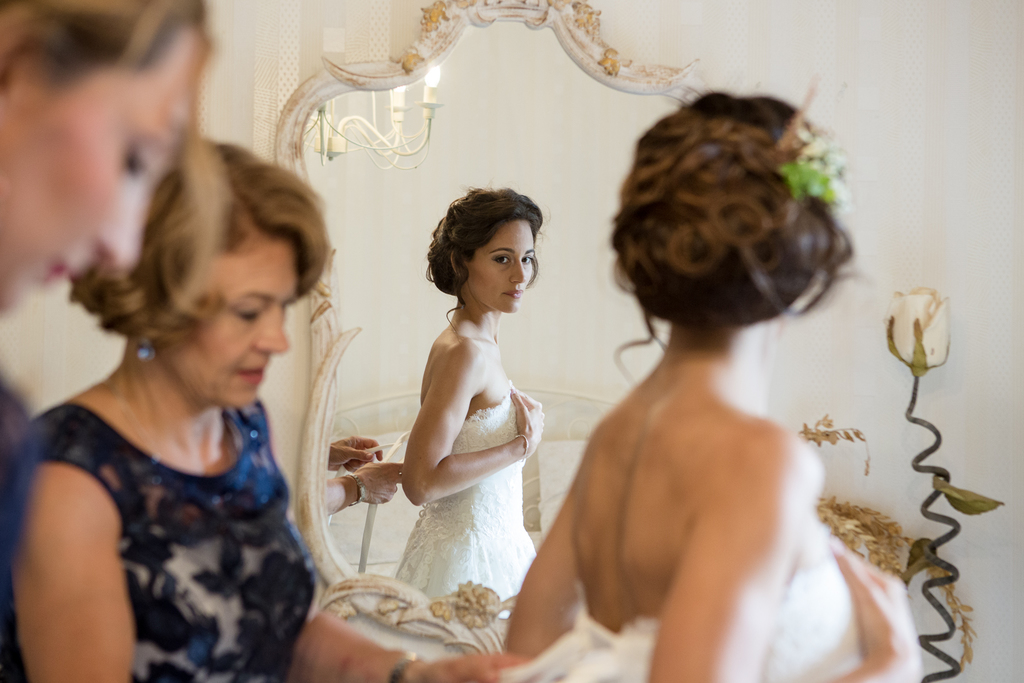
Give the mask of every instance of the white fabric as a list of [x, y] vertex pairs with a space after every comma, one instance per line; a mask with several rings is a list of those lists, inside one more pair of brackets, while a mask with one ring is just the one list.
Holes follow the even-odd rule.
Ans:
[[[829, 556], [812, 568], [800, 570], [794, 576], [781, 607], [761, 683], [828, 683], [856, 667], [860, 660], [858, 638], [848, 589], [835, 561]], [[651, 661], [658, 634], [658, 621], [650, 618], [639, 619], [626, 626], [616, 635], [592, 619], [585, 611], [581, 611], [574, 628], [529, 664], [506, 671], [501, 678], [502, 683], [640, 683], [648, 679]]]
[[[518, 593], [526, 572], [535, 556], [534, 544], [523, 526], [522, 461], [497, 472], [475, 485], [424, 506], [396, 572], [396, 578], [412, 585], [432, 598], [456, 592], [460, 583], [471, 581], [492, 588], [504, 600]], [[479, 451], [509, 442], [516, 437], [515, 413], [510, 397], [506, 397], [499, 405], [478, 411], [467, 419], [453, 445], [452, 454]]]

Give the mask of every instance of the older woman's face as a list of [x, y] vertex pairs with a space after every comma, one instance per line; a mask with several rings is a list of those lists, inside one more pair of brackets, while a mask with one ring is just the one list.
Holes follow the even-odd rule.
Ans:
[[28, 287], [44, 281], [78, 274], [92, 266], [126, 269], [138, 259], [144, 218], [152, 191], [174, 157], [190, 115], [191, 100], [202, 56], [201, 40], [193, 30], [182, 31], [159, 62], [141, 71], [110, 67], [96, 70], [67, 85], [52, 85], [32, 59], [7, 60], [0, 54], [0, 172], [0, 310], [11, 306]]
[[237, 251], [219, 256], [213, 263], [211, 293], [224, 303], [218, 313], [198, 326], [188, 339], [174, 347], [158, 352], [157, 357], [167, 363], [196, 403], [205, 406], [241, 407], [253, 403], [271, 357], [287, 350], [289, 345], [284, 328], [285, 310], [296, 298], [297, 279], [294, 249], [289, 242], [256, 233], [246, 239]]

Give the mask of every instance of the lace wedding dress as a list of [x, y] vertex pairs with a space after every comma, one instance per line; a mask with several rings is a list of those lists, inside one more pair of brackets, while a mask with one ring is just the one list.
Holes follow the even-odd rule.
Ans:
[[[396, 578], [421, 590], [429, 597], [438, 597], [455, 592], [460, 584], [470, 581], [492, 588], [504, 600], [518, 593], [526, 573], [535, 556], [534, 546], [524, 526], [522, 479], [523, 462], [519, 461], [493, 474], [473, 486], [423, 506], [396, 572]], [[515, 412], [509, 395], [499, 405], [477, 411], [466, 420], [453, 445], [452, 453], [476, 452], [512, 441], [517, 434]]]
[[[823, 551], [818, 562], [795, 573], [788, 587], [776, 621], [775, 630], [760, 683], [828, 683], [853, 670], [860, 662], [859, 640], [849, 591], [837, 564], [826, 546], [827, 530], [821, 527]], [[618, 633], [613, 633], [581, 610], [574, 628], [529, 664], [502, 672], [501, 683], [641, 683], [647, 681], [660, 622], [653, 618], [640, 618], [627, 625]], [[687, 643], [679, 643], [678, 647], [685, 650]]]

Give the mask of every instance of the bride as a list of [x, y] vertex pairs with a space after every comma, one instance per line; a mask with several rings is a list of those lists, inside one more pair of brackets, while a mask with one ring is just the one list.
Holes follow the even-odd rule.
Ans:
[[[850, 240], [832, 214], [843, 188], [833, 160], [817, 158], [830, 149], [789, 105], [771, 98], [739, 98], [711, 93], [661, 120], [639, 141], [634, 165], [623, 186], [613, 237], [619, 281], [636, 296], [646, 316], [669, 322], [672, 333], [661, 363], [601, 423], [590, 441], [576, 481], [525, 582], [512, 617], [507, 643], [510, 653], [540, 657], [503, 681], [698, 681], [702, 683], [796, 683], [910, 681], [920, 677], [920, 657], [906, 648], [912, 637], [889, 638], [884, 628], [857, 630], [847, 586], [815, 511], [824, 478], [821, 463], [795, 435], [766, 418], [771, 367], [785, 314], [803, 312], [821, 300], [851, 256]], [[913, 632], [906, 608], [895, 632]]]
[[505, 600], [518, 592], [536, 551], [524, 527], [522, 509], [522, 462], [534, 453], [542, 437], [544, 415], [540, 404], [513, 388], [502, 367], [498, 339], [501, 314], [518, 312], [524, 292], [537, 276], [535, 241], [543, 220], [541, 211], [530, 198], [508, 189], [474, 189], [453, 203], [434, 231], [428, 255], [428, 278], [443, 292], [458, 298], [449, 325], [433, 344], [425, 368], [421, 390], [421, 407], [409, 438], [402, 474], [403, 489], [410, 502], [423, 507], [395, 575], [433, 598], [454, 592], [462, 582], [471, 581], [491, 587]]

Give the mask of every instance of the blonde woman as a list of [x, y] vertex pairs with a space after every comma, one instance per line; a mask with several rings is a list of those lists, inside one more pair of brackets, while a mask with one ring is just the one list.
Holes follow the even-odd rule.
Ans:
[[[140, 264], [131, 274], [115, 278], [95, 271], [76, 281], [72, 296], [98, 317], [104, 327], [127, 337], [124, 359], [110, 377], [38, 419], [45, 456], [33, 498], [16, 580], [16, 629], [3, 645], [3, 670], [8, 680], [44, 683], [73, 680], [96, 682], [206, 680], [243, 681], [490, 681], [504, 658], [469, 658], [423, 664], [400, 652], [383, 649], [359, 636], [343, 622], [313, 609], [314, 574], [306, 548], [287, 516], [288, 491], [273, 454], [267, 416], [256, 396], [270, 360], [288, 348], [283, 319], [289, 306], [313, 287], [324, 265], [329, 243], [313, 192], [295, 176], [236, 147], [219, 146], [232, 198], [225, 238], [201, 295], [193, 299], [179, 288], [167, 286], [171, 270], [182, 265], [164, 258], [167, 242], [191, 216], [179, 174], [173, 174], [158, 187], [146, 229]], [[398, 465], [374, 463], [362, 467], [394, 485]]]
[[[99, 266], [114, 269], [130, 267], [138, 257], [144, 217], [151, 192], [172, 162], [181, 161], [197, 213], [189, 227], [190, 249], [201, 262], [219, 238], [212, 219], [219, 212], [215, 179], [209, 176], [201, 149], [197, 147], [192, 113], [198, 74], [209, 48], [202, 0], [159, 2], [155, 0], [0, 0], [0, 313], [12, 308], [30, 288]], [[22, 523], [23, 510], [36, 456], [24, 409], [16, 396], [0, 382], [0, 621], [9, 607], [11, 557]]]

